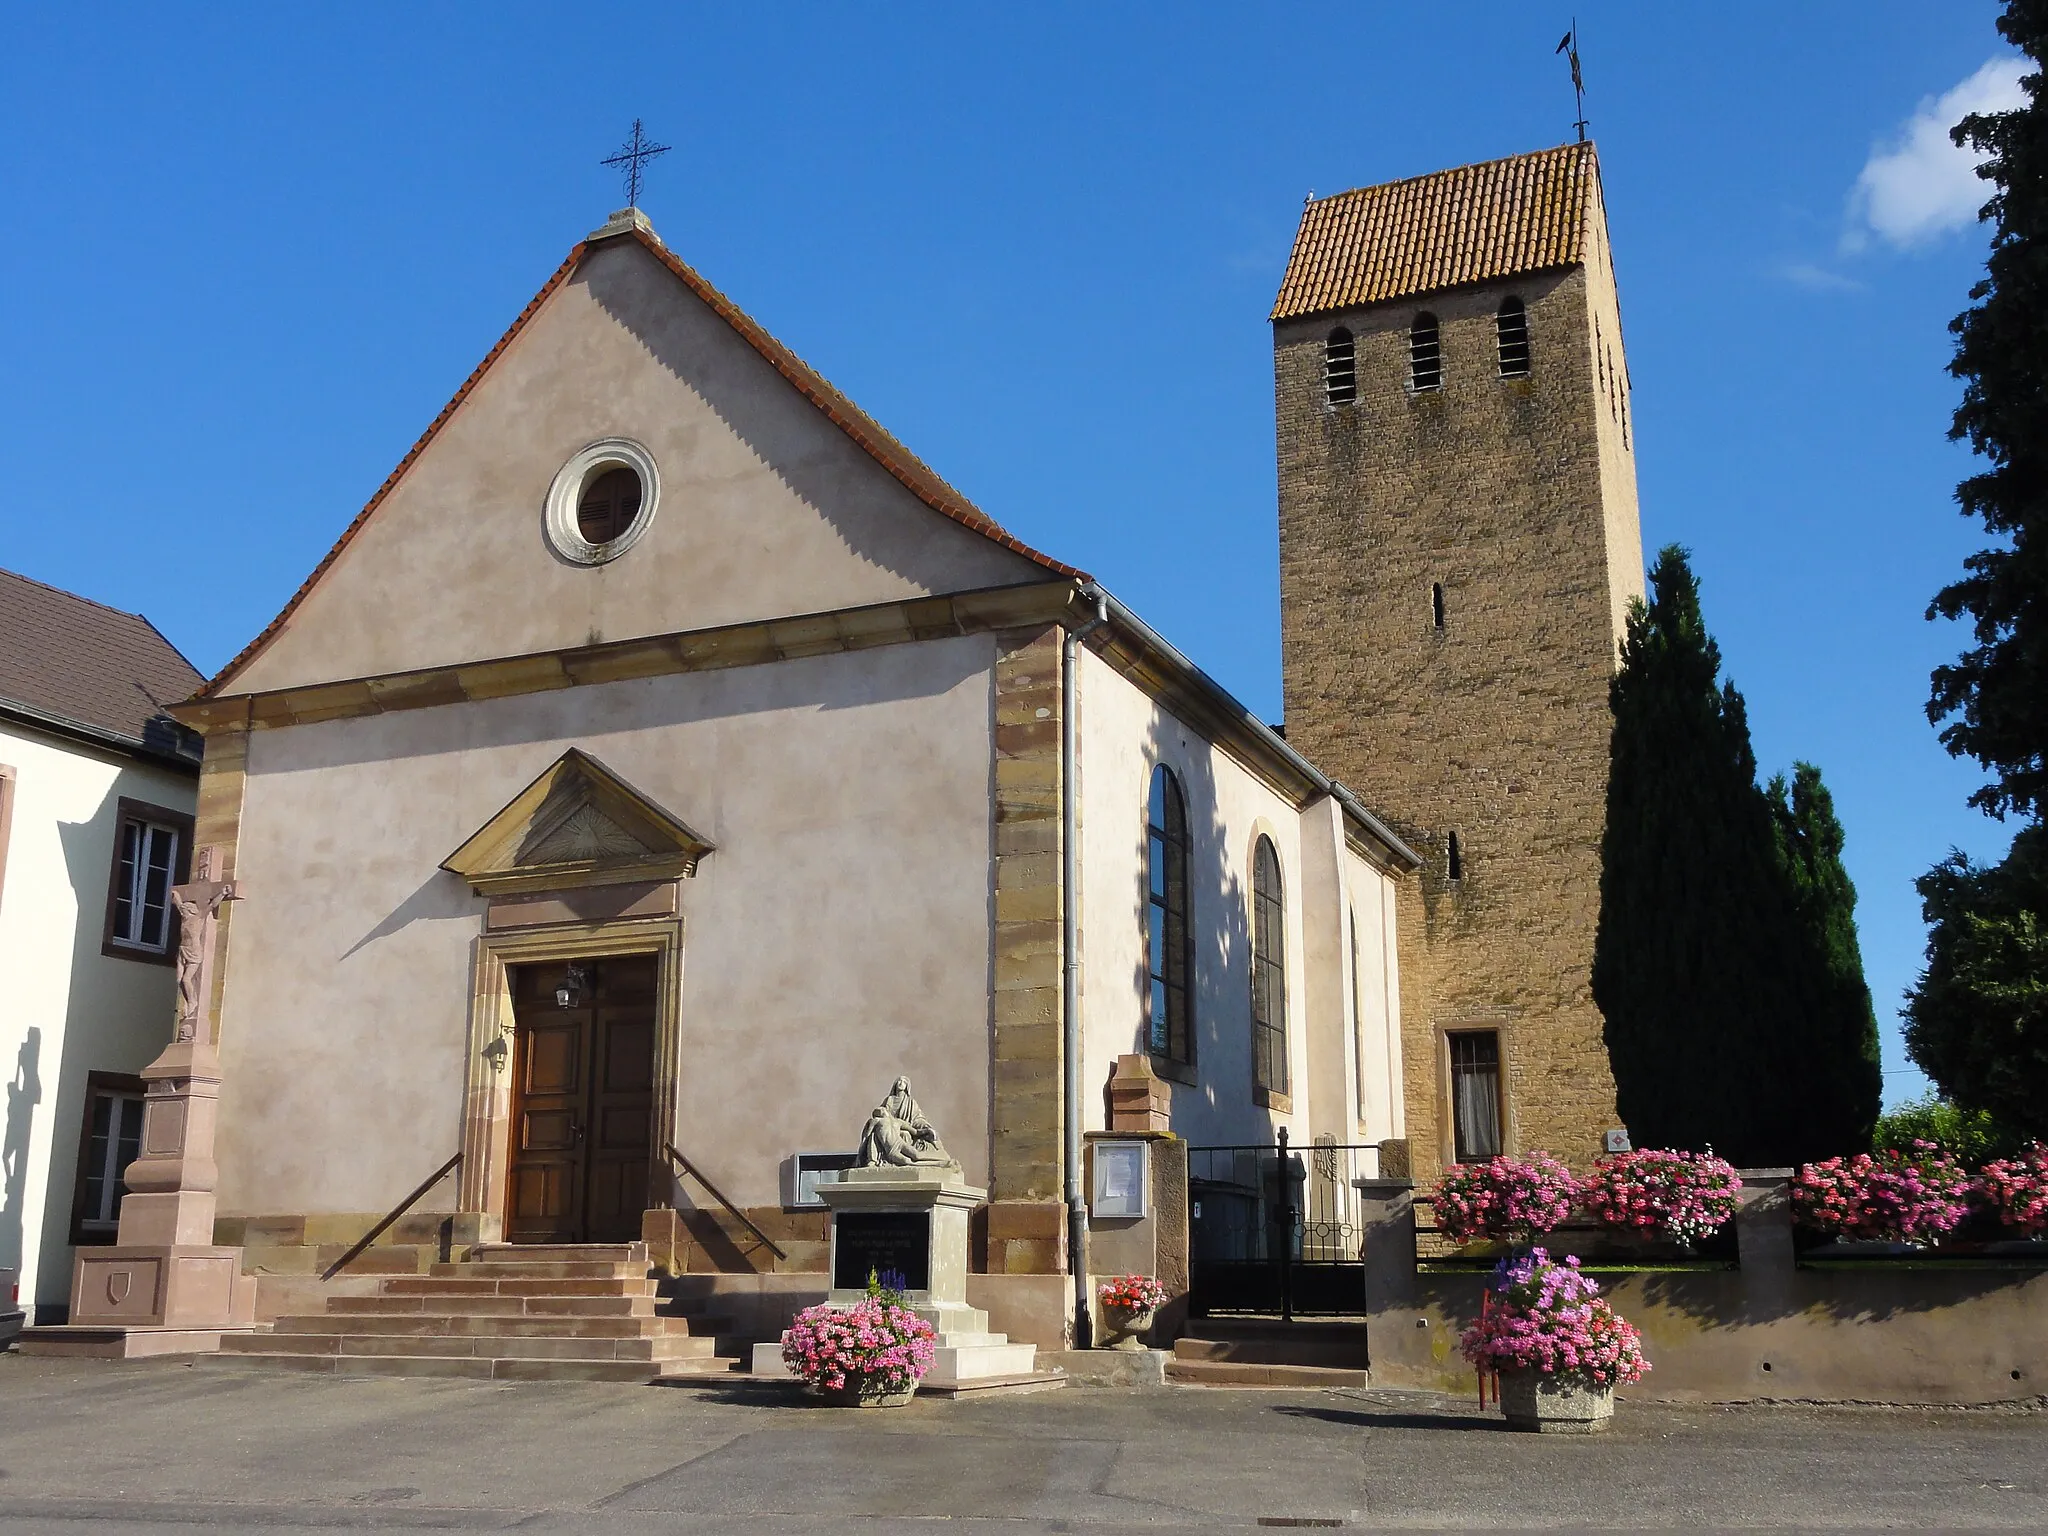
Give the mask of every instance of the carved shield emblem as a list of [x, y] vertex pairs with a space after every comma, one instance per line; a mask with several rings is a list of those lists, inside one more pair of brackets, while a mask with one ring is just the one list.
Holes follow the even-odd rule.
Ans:
[[117, 1306], [126, 1299], [131, 1289], [132, 1271], [117, 1269], [109, 1272], [105, 1289], [109, 1305]]

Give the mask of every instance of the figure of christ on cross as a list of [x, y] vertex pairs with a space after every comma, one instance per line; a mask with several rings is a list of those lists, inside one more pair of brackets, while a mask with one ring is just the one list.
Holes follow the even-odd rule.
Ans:
[[207, 1002], [221, 905], [238, 897], [235, 882], [214, 879], [219, 860], [217, 848], [209, 846], [199, 850], [193, 880], [171, 888], [169, 895], [180, 919], [177, 964], [178, 1008], [175, 1042], [191, 1042], [197, 1035], [200, 1019]]

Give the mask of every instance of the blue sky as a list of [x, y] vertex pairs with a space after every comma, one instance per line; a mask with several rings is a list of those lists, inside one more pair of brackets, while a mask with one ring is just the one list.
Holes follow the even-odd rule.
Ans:
[[[150, 616], [205, 671], [220, 665], [267, 621], [569, 248], [621, 200], [602, 159], [639, 115], [674, 151], [654, 166], [642, 202], [669, 243], [1023, 539], [1091, 571], [1270, 719], [1279, 705], [1269, 308], [1303, 197], [1557, 143], [1571, 135], [1570, 83], [1552, 49], [1571, 12], [1526, 4], [1372, 5], [547, 6], [33, 7], [14, 11], [0, 71], [0, 174], [11, 237], [0, 245], [0, 565]], [[1922, 713], [1927, 674], [1960, 640], [1920, 615], [1978, 538], [1951, 501], [1967, 456], [1944, 438], [1955, 395], [1946, 329], [1983, 261], [1975, 194], [1937, 130], [1961, 102], [1994, 95], [2013, 70], [1984, 0], [1666, 7], [1577, 2], [1592, 131], [1600, 144], [1634, 383], [1645, 545], [1688, 544], [1767, 773], [1801, 756], [1821, 764], [1846, 823], [1868, 972], [1887, 1030], [1888, 1095], [1917, 1091], [1890, 1019], [1924, 941], [1911, 879], [1955, 845], [1995, 858], [2009, 833], [1963, 806], [1977, 771], [1944, 755]]]

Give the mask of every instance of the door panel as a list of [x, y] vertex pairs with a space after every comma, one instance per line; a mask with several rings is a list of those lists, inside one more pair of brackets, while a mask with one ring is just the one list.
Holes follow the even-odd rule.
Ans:
[[653, 1060], [658, 962], [654, 956], [633, 956], [583, 963], [585, 978], [570, 1009], [558, 1006], [555, 989], [566, 980], [566, 964], [518, 967], [512, 980], [517, 1031], [515, 1133], [507, 1205], [507, 1239], [514, 1242], [618, 1242], [638, 1238], [653, 1151]]

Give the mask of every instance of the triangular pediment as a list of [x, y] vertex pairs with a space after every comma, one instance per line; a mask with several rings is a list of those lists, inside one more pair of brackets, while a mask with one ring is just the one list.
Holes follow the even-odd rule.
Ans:
[[[202, 692], [211, 695], [263, 693], [590, 646], [1080, 575], [1010, 536], [641, 227], [580, 244], [269, 627]], [[555, 529], [557, 486], [577, 482], [582, 455], [625, 450], [644, 494], [631, 540], [600, 560]]]
[[690, 876], [712, 844], [587, 754], [572, 748], [448, 856], [441, 867], [464, 878], [479, 894], [500, 895]]

